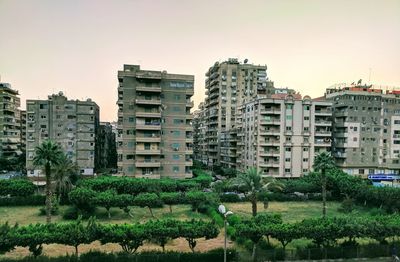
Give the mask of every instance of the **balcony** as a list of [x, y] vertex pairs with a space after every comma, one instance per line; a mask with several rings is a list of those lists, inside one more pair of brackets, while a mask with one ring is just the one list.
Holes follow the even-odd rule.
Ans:
[[261, 130], [260, 133], [261, 136], [280, 136], [280, 131], [278, 130]]
[[270, 150], [272, 151], [260, 151], [259, 155], [261, 156], [265, 156], [276, 157], [280, 156], [280, 151], [274, 150]]
[[266, 161], [264, 162], [260, 162], [260, 167], [278, 167], [280, 166], [280, 162], [278, 161]]
[[158, 160], [149, 160], [151, 161], [145, 160], [138, 160], [135, 162], [135, 166], [138, 167], [160, 167], [161, 165], [160, 161]]
[[159, 136], [146, 137], [144, 136], [136, 136], [136, 142], [153, 142], [157, 143], [161, 142], [161, 137]]
[[157, 118], [161, 118], [161, 112], [148, 112], [140, 111], [135, 113], [136, 117], [142, 117]]
[[266, 119], [260, 121], [261, 126], [262, 125], [279, 125], [281, 124], [280, 119], [264, 120]]
[[265, 108], [260, 110], [260, 114], [281, 114], [281, 110], [278, 108]]
[[151, 105], [161, 105], [161, 100], [159, 99], [137, 99], [135, 100], [136, 104]]
[[136, 72], [136, 78], [149, 79], [161, 80], [162, 76], [161, 72], [151, 71], [138, 71], [140, 72]]
[[327, 138], [323, 138], [325, 139], [315, 139], [314, 144], [316, 146], [323, 146], [330, 147], [331, 145], [331, 139]]
[[160, 155], [160, 149], [147, 149], [149, 150], [143, 149], [136, 149], [136, 152], [135, 150], [136, 155]]
[[185, 162], [185, 166], [193, 166], [193, 161], [191, 160], [186, 160]]
[[334, 152], [334, 157], [337, 158], [346, 158], [347, 157], [347, 153], [343, 152], [336, 152], [335, 154]]
[[[193, 154], [193, 148], [186, 148], [185, 153], [188, 154]], [[210, 151], [211, 151], [211, 150], [210, 149]]]
[[332, 111], [330, 110], [323, 109], [319, 110], [315, 110], [315, 115], [322, 115], [327, 116], [332, 115]]
[[260, 146], [278, 146], [280, 145], [280, 141], [278, 140], [271, 140], [267, 141], [262, 141], [260, 142]]
[[149, 92], [161, 92], [161, 87], [151, 86], [152, 87], [141, 86], [137, 86], [136, 89], [136, 91]]
[[186, 101], [186, 107], [191, 108], [195, 107], [194, 106], [194, 102], [192, 101]]
[[161, 130], [161, 125], [160, 123], [156, 124], [138, 124], [137, 122], [136, 127], [136, 129], [139, 130]]
[[323, 120], [316, 120], [315, 123], [316, 126], [331, 126], [332, 122], [331, 121]]
[[321, 130], [315, 130], [315, 134], [313, 135], [318, 136], [325, 136], [329, 137], [333, 134], [332, 133], [331, 131]]
[[156, 179], [160, 179], [160, 173], [152, 172], [148, 172], [150, 173], [144, 173], [146, 174], [140, 173], [135, 173], [135, 177], [137, 178], [141, 178]]

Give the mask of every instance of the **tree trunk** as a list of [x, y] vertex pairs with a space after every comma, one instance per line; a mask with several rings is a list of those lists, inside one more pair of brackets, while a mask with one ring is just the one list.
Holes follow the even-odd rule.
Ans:
[[171, 214], [172, 212], [172, 205], [169, 205], [169, 208]]
[[78, 257], [78, 253], [79, 255], [78, 250], [78, 245], [76, 245], [75, 248], [75, 253], [76, 257]]
[[326, 183], [327, 185], [325, 170], [322, 170], [321, 174], [322, 176], [322, 198], [323, 202], [322, 213], [324, 219], [326, 216]]
[[257, 214], [257, 200], [256, 198], [252, 198], [251, 202], [252, 204], [252, 214], [254, 218]]
[[151, 218], [152, 216], [154, 219], [154, 217], [151, 207], [150, 206], [148, 207], [151, 214]]
[[112, 219], [111, 218], [110, 208], [107, 208], [108, 219]]
[[256, 260], [256, 250], [257, 244], [255, 243], [253, 243], [252, 257], [252, 261], [255, 262]]
[[51, 168], [49, 163], [46, 163], [45, 168], [46, 186], [46, 221], [47, 223], [51, 223], [51, 199], [52, 195], [51, 188], [51, 175], [50, 170]]

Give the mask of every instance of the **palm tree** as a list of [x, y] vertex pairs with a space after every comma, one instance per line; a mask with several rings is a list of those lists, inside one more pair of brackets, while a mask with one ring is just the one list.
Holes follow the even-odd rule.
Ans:
[[46, 178], [46, 222], [51, 224], [51, 200], [52, 196], [51, 183], [51, 169], [57, 165], [60, 161], [60, 159], [63, 154], [58, 144], [51, 140], [46, 140], [36, 147], [35, 151], [35, 155], [32, 163], [36, 166], [40, 166], [44, 167], [45, 174]]
[[326, 216], [326, 183], [327, 185], [326, 171], [331, 169], [335, 167], [335, 162], [333, 158], [330, 153], [326, 152], [321, 153], [315, 157], [314, 164], [314, 169], [317, 171], [321, 171], [321, 175], [322, 193], [323, 204], [322, 211], [323, 218], [327, 217]]
[[72, 176], [77, 174], [78, 172], [78, 166], [74, 163], [64, 154], [61, 155], [59, 163], [55, 166], [53, 170], [55, 186], [55, 190], [57, 195], [58, 202], [59, 200], [60, 202], [61, 196], [66, 194], [71, 190], [73, 186], [73, 182], [71, 178]]
[[284, 185], [272, 177], [262, 177], [262, 171], [258, 171], [253, 167], [246, 171], [246, 173], [239, 173], [231, 182], [233, 186], [236, 186], [242, 190], [244, 190], [247, 197], [250, 201], [252, 205], [252, 214], [254, 218], [257, 214], [257, 194], [261, 192], [268, 192], [275, 188], [275, 189], [282, 190]]

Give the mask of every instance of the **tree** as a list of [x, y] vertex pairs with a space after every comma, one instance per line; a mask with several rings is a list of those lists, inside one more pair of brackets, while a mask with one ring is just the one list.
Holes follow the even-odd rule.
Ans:
[[63, 154], [58, 144], [51, 140], [45, 140], [43, 143], [36, 147], [35, 151], [35, 155], [33, 159], [33, 164], [36, 166], [40, 166], [44, 167], [45, 174], [46, 178], [46, 219], [47, 223], [51, 223], [51, 201], [52, 197], [51, 182], [51, 169], [61, 162], [60, 161]]
[[95, 196], [95, 201], [96, 205], [106, 208], [109, 220], [111, 217], [110, 208], [119, 205], [119, 202], [117, 198], [116, 192], [112, 190], [108, 190], [108, 191], [98, 193], [96, 197]]
[[16, 227], [16, 225], [14, 228], [10, 227], [8, 223], [7, 222], [4, 224], [0, 225], [0, 254], [3, 254], [14, 249], [15, 245], [14, 241], [13, 240], [12, 234]]
[[118, 243], [122, 248], [124, 252], [132, 254], [136, 252], [139, 247], [142, 246], [144, 241], [149, 237], [147, 236], [143, 225], [138, 223], [139, 224], [122, 224], [108, 225], [100, 227], [99, 232], [100, 230], [100, 241], [102, 244], [111, 243]]
[[57, 200], [60, 201], [62, 195], [66, 195], [69, 193], [73, 186], [73, 176], [76, 176], [78, 172], [78, 166], [74, 163], [64, 154], [62, 154], [59, 163], [55, 166], [53, 171], [54, 175], [55, 188], [57, 196]]
[[82, 217], [80, 217], [75, 221], [71, 223], [58, 224], [56, 230], [58, 231], [56, 232], [57, 238], [56, 243], [61, 244], [72, 246], [75, 248], [75, 253], [78, 257], [78, 246], [81, 244], [89, 244], [97, 239], [97, 231], [96, 229], [97, 225], [94, 219], [91, 218], [86, 226], [82, 222]]
[[208, 239], [214, 238], [218, 236], [219, 231], [215, 224], [209, 222], [197, 221], [193, 219], [194, 220], [188, 221], [184, 221], [179, 223], [179, 236], [185, 238], [188, 243], [189, 247], [193, 253], [197, 243], [196, 239], [199, 238], [205, 237], [206, 241]]
[[165, 246], [170, 239], [174, 239], [179, 237], [179, 233], [178, 222], [177, 220], [161, 220], [153, 221], [151, 220], [145, 224], [145, 228], [146, 234], [147, 235], [152, 239], [152, 241], [156, 243], [162, 247], [163, 252], [165, 252]]
[[95, 210], [96, 206], [95, 205], [95, 201], [96, 191], [87, 188], [79, 187], [74, 189], [69, 193], [69, 199], [72, 204], [74, 204], [81, 214], [82, 215], [85, 213], [91, 213]]
[[172, 213], [172, 205], [174, 205], [182, 203], [182, 195], [181, 193], [173, 192], [168, 192], [164, 193], [161, 193], [160, 196], [161, 200], [166, 204], [169, 205], [170, 213]]
[[159, 197], [154, 193], [144, 193], [137, 195], [134, 199], [134, 203], [136, 206], [143, 207], [148, 207], [149, 210], [152, 217], [154, 217], [152, 210], [153, 207], [162, 207], [163, 203]]
[[314, 164], [314, 169], [321, 172], [322, 195], [323, 202], [322, 213], [322, 214], [325, 219], [326, 215], [326, 191], [327, 181], [326, 172], [331, 169], [335, 168], [335, 163], [333, 157], [327, 152], [323, 152], [321, 153], [315, 157]]
[[256, 168], [249, 168], [246, 173], [240, 173], [231, 181], [232, 185], [237, 186], [240, 190], [244, 191], [247, 197], [250, 201], [252, 205], [252, 213], [253, 217], [257, 215], [257, 206], [258, 194], [261, 192], [269, 192], [273, 189], [282, 190], [283, 188], [283, 184], [279, 182], [273, 177], [262, 177], [262, 172], [260, 171], [258, 172]]

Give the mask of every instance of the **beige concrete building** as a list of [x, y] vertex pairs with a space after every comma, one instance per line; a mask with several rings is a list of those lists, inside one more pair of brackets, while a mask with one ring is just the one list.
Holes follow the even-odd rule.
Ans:
[[235, 131], [238, 112], [238, 108], [244, 103], [248, 102], [255, 98], [264, 97], [273, 94], [274, 90], [273, 86], [273, 82], [268, 79], [266, 71], [267, 65], [259, 65], [241, 63], [236, 59], [231, 58], [221, 63], [216, 62], [206, 73], [206, 96], [204, 104], [205, 115], [203, 121], [206, 126], [206, 133], [203, 140], [207, 143], [207, 150], [201, 158], [204, 163], [211, 167], [215, 165], [220, 165], [234, 168], [236, 165], [236, 157], [235, 152], [236, 146], [234, 142], [235, 136]]
[[175, 178], [192, 178], [193, 138], [193, 115], [189, 112], [193, 106], [191, 99], [194, 93], [194, 75], [170, 74], [165, 71], [157, 71], [141, 70], [139, 65], [124, 65], [124, 70], [118, 72], [118, 127], [117, 145], [118, 159], [118, 175], [152, 178], [168, 177]]
[[313, 166], [314, 157], [318, 154], [324, 151], [330, 151], [331, 145], [331, 103], [326, 101], [313, 101], [306, 95], [302, 100], [300, 95], [290, 95], [284, 94], [284, 99], [281, 94], [275, 98], [260, 98], [246, 103], [240, 107], [241, 113], [238, 118], [237, 133], [237, 162], [238, 170], [243, 171], [251, 167], [255, 167], [266, 175], [271, 175], [275, 177], [299, 177], [309, 172]]
[[391, 174], [398, 173], [400, 166], [400, 91], [390, 90], [385, 92], [379, 88], [375, 88], [370, 85], [361, 85], [361, 80], [359, 84], [345, 85], [340, 87], [327, 89], [325, 98], [333, 103], [333, 154], [335, 157], [337, 165], [349, 174], [364, 176], [378, 174]]
[[0, 157], [8, 158], [12, 158], [17, 156], [22, 153], [21, 146], [21, 128], [20, 109], [19, 111], [20, 104], [20, 100], [19, 96], [18, 91], [12, 89], [10, 84], [6, 83], [0, 83]]
[[79, 167], [82, 175], [93, 175], [96, 168], [96, 140], [99, 123], [99, 108], [97, 104], [89, 98], [85, 101], [73, 100], [69, 100], [62, 92], [49, 96], [47, 100], [27, 100], [26, 105], [26, 143], [26, 163], [28, 176], [33, 177], [41, 177], [41, 170], [33, 165], [33, 160], [35, 153], [35, 147], [39, 145], [45, 140], [50, 139], [55, 141], [61, 146], [63, 150]]

